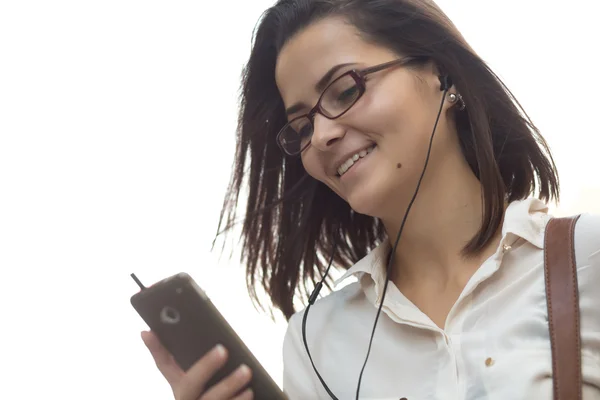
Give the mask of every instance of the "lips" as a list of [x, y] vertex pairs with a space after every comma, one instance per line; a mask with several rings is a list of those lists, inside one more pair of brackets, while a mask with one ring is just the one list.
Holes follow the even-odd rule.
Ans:
[[376, 145], [372, 145], [365, 149], [360, 150], [351, 155], [341, 163], [337, 169], [337, 176], [340, 177], [344, 175], [351, 167], [361, 159], [365, 157], [372, 152]]

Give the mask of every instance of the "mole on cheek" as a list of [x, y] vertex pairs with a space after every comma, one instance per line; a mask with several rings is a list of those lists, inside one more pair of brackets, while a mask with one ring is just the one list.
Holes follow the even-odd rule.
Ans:
[[402, 166], [402, 164], [401, 163], [397, 163], [397, 167], [399, 170]]

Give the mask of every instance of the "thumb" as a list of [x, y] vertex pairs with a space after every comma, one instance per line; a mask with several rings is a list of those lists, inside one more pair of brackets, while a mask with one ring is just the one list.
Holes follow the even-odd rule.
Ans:
[[157, 336], [152, 332], [145, 331], [141, 333], [142, 340], [150, 352], [159, 370], [168, 382], [173, 390], [175, 389], [181, 379], [184, 375], [184, 372], [176, 362], [172, 355], [168, 352], [160, 342]]

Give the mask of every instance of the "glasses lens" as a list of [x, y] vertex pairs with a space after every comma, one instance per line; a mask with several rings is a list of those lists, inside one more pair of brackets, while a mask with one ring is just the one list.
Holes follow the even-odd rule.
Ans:
[[330, 85], [323, 94], [321, 102], [321, 109], [329, 118], [335, 118], [349, 109], [358, 99], [361, 93], [360, 88], [352, 75], [347, 74], [339, 78]]
[[284, 127], [280, 133], [279, 142], [285, 152], [291, 155], [299, 154], [310, 142], [312, 137], [313, 129], [312, 123], [308, 117], [301, 117], [293, 120]]

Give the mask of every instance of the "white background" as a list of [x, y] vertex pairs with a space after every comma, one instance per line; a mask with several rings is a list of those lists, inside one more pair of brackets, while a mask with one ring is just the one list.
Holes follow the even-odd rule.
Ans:
[[[276, 324], [250, 306], [239, 263], [210, 251], [233, 157], [239, 75], [249, 53], [252, 28], [271, 0], [202, 1], [0, 1], [0, 399], [169, 399], [171, 394], [138, 336], [145, 326], [128, 302], [137, 289], [128, 273], [135, 272], [147, 285], [179, 271], [188, 271], [205, 290], [275, 379], [281, 383], [281, 347], [285, 324], [279, 317]], [[472, 45], [506, 81], [550, 143], [560, 170], [563, 186], [563, 203], [557, 214], [584, 211], [600, 212], [600, 177], [598, 112], [600, 84], [597, 53], [600, 30], [595, 19], [597, 5], [595, 0], [550, 1], [546, 0], [438, 0]]]

